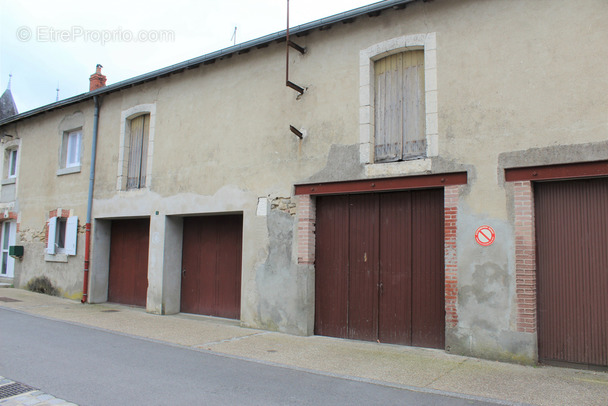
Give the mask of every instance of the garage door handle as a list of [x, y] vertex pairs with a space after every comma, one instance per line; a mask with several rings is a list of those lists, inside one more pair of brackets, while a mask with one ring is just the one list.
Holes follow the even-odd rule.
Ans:
[[182, 271], [182, 277], [185, 277], [186, 271], [184, 268]]
[[379, 286], [380, 294], [383, 294], [383, 283], [381, 282], [380, 281]]

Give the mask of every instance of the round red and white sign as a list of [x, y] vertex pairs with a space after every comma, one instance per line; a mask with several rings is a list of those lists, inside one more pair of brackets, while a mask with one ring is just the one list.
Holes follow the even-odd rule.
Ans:
[[488, 246], [492, 245], [495, 240], [496, 235], [494, 230], [491, 226], [483, 225], [476, 230], [475, 235], [475, 239], [477, 243], [483, 246]]

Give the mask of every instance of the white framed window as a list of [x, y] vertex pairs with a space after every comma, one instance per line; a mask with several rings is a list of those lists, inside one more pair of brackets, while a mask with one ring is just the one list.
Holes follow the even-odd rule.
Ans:
[[81, 156], [81, 151], [82, 133], [79, 129], [78, 131], [72, 131], [66, 134], [64, 139], [65, 149], [65, 167], [68, 168], [78, 166], [80, 166]]
[[7, 178], [16, 178], [17, 174], [18, 149], [12, 149], [8, 151], [8, 169]]
[[1, 259], [0, 272], [0, 276], [7, 277], [14, 277], [14, 259], [9, 256], [9, 246], [15, 245], [16, 237], [16, 223], [11, 221], [6, 221], [2, 223], [0, 240], [0, 255]]
[[62, 134], [60, 154], [59, 168], [56, 175], [62, 175], [80, 172], [81, 168], [82, 144], [82, 128], [65, 131]]
[[48, 225], [48, 231], [47, 254], [53, 255], [58, 254], [76, 255], [78, 223], [78, 216], [71, 216], [69, 217], [50, 217]]

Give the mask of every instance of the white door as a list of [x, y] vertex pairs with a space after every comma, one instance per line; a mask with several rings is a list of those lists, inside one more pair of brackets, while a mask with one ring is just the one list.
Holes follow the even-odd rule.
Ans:
[[8, 277], [12, 278], [14, 275], [14, 259], [9, 256], [9, 246], [15, 245], [16, 233], [16, 222], [2, 222], [1, 235], [1, 239], [0, 243], [1, 249], [1, 263], [0, 276], [4, 277]]

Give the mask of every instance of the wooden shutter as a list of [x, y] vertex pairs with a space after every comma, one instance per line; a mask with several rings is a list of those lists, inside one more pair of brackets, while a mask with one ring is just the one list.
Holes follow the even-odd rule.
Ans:
[[147, 157], [149, 130], [149, 115], [143, 115], [130, 120], [130, 127], [129, 159], [128, 164], [127, 189], [131, 189], [144, 187], [146, 183]]
[[389, 162], [426, 156], [424, 81], [424, 51], [419, 50], [395, 54], [382, 59], [375, 63], [375, 162]]
[[56, 239], [56, 235], [57, 217], [52, 217], [49, 219], [48, 226], [48, 230], [47, 253], [50, 254], [55, 254], [56, 252], [56, 244], [55, 246]]
[[78, 218], [77, 216], [72, 216], [67, 219], [66, 224], [65, 246], [65, 250], [66, 254], [71, 255], [76, 255], [77, 238]]

